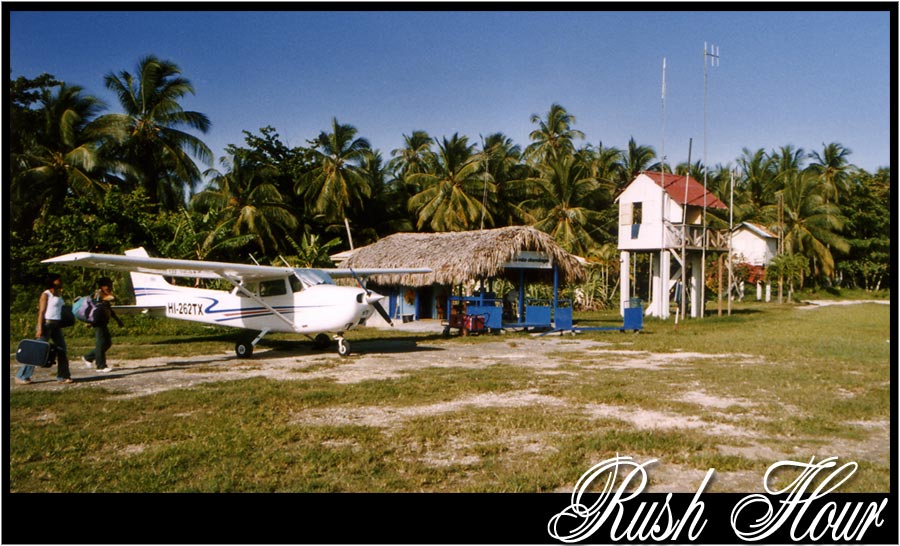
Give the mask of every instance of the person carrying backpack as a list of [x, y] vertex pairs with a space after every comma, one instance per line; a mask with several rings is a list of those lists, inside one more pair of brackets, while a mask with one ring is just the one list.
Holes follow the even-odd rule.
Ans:
[[112, 340], [108, 325], [110, 318], [115, 319], [120, 328], [123, 324], [112, 308], [112, 302], [116, 299], [112, 293], [112, 280], [107, 277], [101, 277], [97, 282], [98, 288], [92, 297], [99, 307], [93, 318], [92, 326], [95, 334], [95, 348], [81, 358], [88, 369], [95, 365], [98, 372], [105, 373], [113, 369], [107, 364], [106, 354], [112, 344]]

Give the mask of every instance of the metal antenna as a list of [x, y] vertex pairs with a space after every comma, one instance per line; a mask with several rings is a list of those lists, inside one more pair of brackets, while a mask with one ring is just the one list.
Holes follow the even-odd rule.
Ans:
[[[661, 200], [661, 218], [662, 220], [660, 224], [661, 236], [660, 240], [665, 242], [666, 238], [666, 221], [668, 208], [666, 202], [667, 193], [666, 189], [665, 172], [665, 163], [666, 159], [665, 150], [666, 124], [666, 58], [663, 56], [662, 67], [661, 102], [662, 108], [662, 122], [661, 173], [661, 185], [663, 189]], [[669, 303], [667, 287], [668, 279], [661, 279], [664, 288], [659, 292], [664, 295], [666, 303], [666, 310], [659, 313], [664, 317], [668, 315]], [[659, 270], [662, 271], [662, 257], [667, 251], [663, 248], [660, 253]], [[651, 260], [651, 288], [652, 286], [652, 258]]]
[[665, 188], [664, 176], [665, 172], [665, 162], [666, 158], [665, 151], [666, 116], [666, 58], [663, 56], [662, 67], [662, 85], [661, 92], [662, 114], [662, 147], [661, 151], [662, 161], [662, 168], [663, 182], [662, 186]]
[[[703, 225], [702, 230], [703, 236], [702, 247], [701, 278], [705, 284], [705, 277], [707, 237], [707, 201], [708, 197], [707, 182], [709, 167], [707, 153], [708, 131], [708, 80], [707, 59], [710, 66], [718, 66], [719, 58], [719, 50], [717, 46], [710, 44], [708, 49], [708, 44], [704, 41], [704, 149], [703, 153], [704, 171]], [[701, 296], [699, 303], [699, 317], [703, 318], [705, 314], [705, 298]]]
[[485, 146], [484, 136], [480, 135], [482, 143], [482, 152], [485, 159], [483, 191], [482, 208], [481, 215], [480, 230], [484, 230], [484, 222], [486, 209], [487, 191], [487, 185], [489, 173], [489, 155]]

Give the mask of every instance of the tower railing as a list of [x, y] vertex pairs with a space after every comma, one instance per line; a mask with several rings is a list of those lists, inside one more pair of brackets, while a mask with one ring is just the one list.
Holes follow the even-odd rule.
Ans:
[[703, 225], [676, 224], [669, 221], [664, 221], [665, 233], [665, 238], [664, 242], [665, 248], [671, 248], [680, 249], [683, 241], [686, 249], [700, 249], [704, 247], [704, 233], [705, 235], [706, 249], [719, 250], [727, 250], [728, 246], [728, 231], [708, 228], [704, 229]]

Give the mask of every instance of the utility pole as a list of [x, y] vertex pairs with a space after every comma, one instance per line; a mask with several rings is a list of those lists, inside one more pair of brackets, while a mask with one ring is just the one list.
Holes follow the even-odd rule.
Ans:
[[705, 314], [705, 279], [707, 236], [707, 179], [709, 167], [707, 155], [708, 127], [708, 78], [707, 61], [709, 58], [710, 66], [718, 66], [719, 55], [717, 46], [710, 45], [709, 52], [705, 41], [704, 44], [704, 160], [704, 185], [702, 241], [701, 280], [699, 306], [699, 315], [702, 319]]
[[[777, 254], [780, 258], [784, 252], [783, 244], [784, 218], [784, 198], [783, 190], [778, 193], [778, 247]], [[783, 273], [779, 273], [778, 284], [778, 303], [783, 304]], [[778, 269], [784, 270], [783, 267]]]
[[687, 293], [686, 276], [686, 270], [687, 266], [686, 255], [687, 223], [687, 212], [688, 182], [690, 175], [691, 156], [692, 146], [692, 137], [689, 141], [688, 166], [688, 171], [685, 176], [684, 193], [684, 198], [682, 208], [682, 230], [681, 253], [681, 287], [680, 294], [681, 298], [680, 305], [680, 314], [683, 320], [685, 317]]
[[734, 281], [733, 276], [733, 210], [734, 188], [735, 170], [731, 170], [731, 176], [730, 191], [729, 214], [728, 264], [728, 302], [727, 313], [730, 317], [732, 310], [732, 299], [733, 301], [732, 289]]

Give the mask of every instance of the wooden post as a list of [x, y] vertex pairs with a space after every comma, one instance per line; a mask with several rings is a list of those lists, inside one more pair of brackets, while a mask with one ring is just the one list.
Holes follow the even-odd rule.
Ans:
[[717, 260], [718, 293], [718, 316], [721, 317], [722, 315], [722, 307], [723, 297], [722, 293], [723, 283], [723, 266], [722, 262], [725, 254], [720, 254]]

